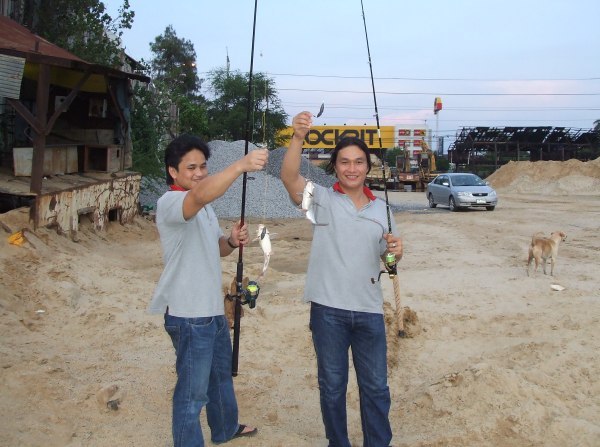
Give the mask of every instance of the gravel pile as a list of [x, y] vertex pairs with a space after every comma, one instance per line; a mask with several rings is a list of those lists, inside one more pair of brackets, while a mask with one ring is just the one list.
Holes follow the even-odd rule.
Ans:
[[[286, 150], [284, 147], [270, 151], [267, 170], [250, 173], [247, 176], [245, 211], [245, 217], [262, 218], [294, 218], [303, 217], [303, 213], [292, 203], [280, 179], [281, 164]], [[214, 173], [222, 170], [244, 155], [245, 141], [228, 142], [216, 140], [208, 143], [212, 154], [208, 161], [209, 172]], [[241, 210], [242, 184], [242, 177], [239, 177], [222, 197], [211, 204], [219, 218], [239, 218]], [[145, 209], [155, 209], [158, 198], [168, 189], [163, 178], [153, 179], [144, 177], [141, 184], [140, 203]], [[303, 158], [301, 164], [301, 175], [318, 184], [328, 187], [332, 186], [336, 180], [334, 176], [329, 175]], [[249, 151], [257, 148], [254, 144], [249, 143]]]

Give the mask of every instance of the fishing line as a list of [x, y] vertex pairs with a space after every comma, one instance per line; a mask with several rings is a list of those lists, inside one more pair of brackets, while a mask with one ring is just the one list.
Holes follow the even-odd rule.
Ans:
[[[268, 146], [266, 138], [267, 114], [268, 112], [268, 81], [265, 75], [265, 109], [262, 115], [263, 139], [263, 147], [268, 149]], [[262, 221], [265, 222], [266, 216], [266, 209], [267, 201], [266, 199], [268, 191], [268, 177], [269, 175], [265, 170], [264, 179], [263, 205]]]
[[[311, 170], [312, 164], [310, 150], [308, 147], [306, 150], [307, 157], [306, 158], [307, 163], [308, 161], [307, 170], [307, 180], [311, 180]], [[322, 115], [324, 111], [325, 103], [323, 100], [318, 111], [316, 114], [312, 114], [313, 117], [318, 118]]]

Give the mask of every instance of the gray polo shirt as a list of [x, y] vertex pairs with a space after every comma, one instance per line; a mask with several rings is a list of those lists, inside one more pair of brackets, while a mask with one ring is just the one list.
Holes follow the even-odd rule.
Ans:
[[[382, 267], [381, 257], [386, 249], [386, 242], [382, 236], [388, 232], [386, 202], [378, 198], [372, 200], [360, 210], [356, 209], [351, 199], [344, 194], [315, 184], [314, 196], [316, 225], [313, 225], [313, 237], [305, 287], [304, 299], [324, 305], [347, 310], [374, 313], [383, 313], [383, 295], [379, 282], [372, 283], [371, 278], [377, 278]], [[397, 235], [396, 226], [392, 215], [391, 221], [393, 234]]]
[[183, 201], [187, 192], [177, 191], [168, 191], [157, 202], [156, 222], [160, 236], [163, 253], [164, 268], [147, 311], [153, 313], [164, 313], [168, 305], [170, 315], [189, 318], [224, 315], [224, 307], [222, 293], [222, 278], [219, 239], [223, 234], [211, 205], [207, 205], [192, 218], [187, 221], [183, 218]]

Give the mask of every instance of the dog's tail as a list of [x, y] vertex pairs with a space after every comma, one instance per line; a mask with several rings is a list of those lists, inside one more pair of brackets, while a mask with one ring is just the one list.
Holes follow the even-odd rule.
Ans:
[[533, 260], [534, 259], [533, 250], [534, 245], [533, 244], [533, 240], [532, 243], [530, 247], [529, 246], [528, 257], [526, 265], [527, 276], [529, 276], [530, 272], [530, 267]]

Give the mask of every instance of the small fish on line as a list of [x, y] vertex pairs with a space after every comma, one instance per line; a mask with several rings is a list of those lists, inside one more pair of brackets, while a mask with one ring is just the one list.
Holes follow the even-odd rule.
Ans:
[[270, 237], [270, 233], [264, 224], [259, 224], [257, 229], [256, 236], [252, 241], [258, 241], [264, 255], [264, 261], [262, 271], [258, 278], [263, 277], [267, 269], [270, 259], [272, 253], [272, 249]]
[[323, 114], [325, 103], [324, 105], [324, 100], [321, 105], [319, 110], [316, 115], [312, 115], [315, 116], [317, 118], [318, 118]]
[[314, 186], [313, 181], [307, 180], [302, 194], [301, 208], [304, 213], [306, 218], [311, 222], [316, 225], [315, 211], [314, 207], [318, 205], [314, 201]]

